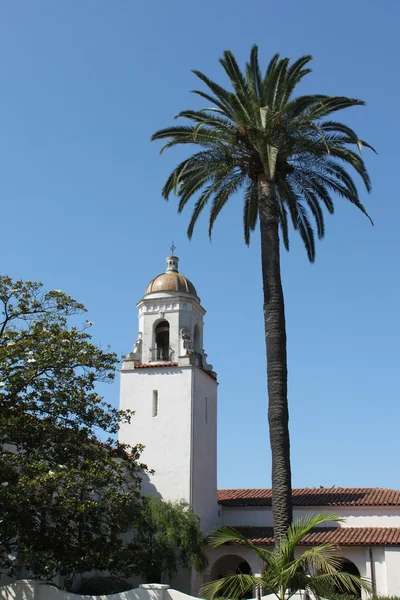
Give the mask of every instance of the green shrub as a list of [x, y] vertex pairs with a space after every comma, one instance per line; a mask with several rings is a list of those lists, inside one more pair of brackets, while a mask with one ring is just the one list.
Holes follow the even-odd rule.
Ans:
[[327, 600], [360, 600], [358, 596], [354, 596], [349, 594], [342, 594], [334, 593], [330, 594], [328, 593], [323, 597]]
[[87, 578], [83, 579], [75, 593], [83, 595], [108, 595], [123, 592], [132, 589], [132, 584], [117, 576], [98, 576], [100, 577]]

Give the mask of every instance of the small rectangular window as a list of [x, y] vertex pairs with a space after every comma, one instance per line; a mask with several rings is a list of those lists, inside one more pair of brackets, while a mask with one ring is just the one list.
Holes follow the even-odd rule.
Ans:
[[205, 397], [205, 421], [207, 425], [208, 419], [208, 399], [209, 398]]
[[153, 390], [153, 397], [152, 416], [154, 417], [158, 416], [158, 405], [159, 403], [158, 390]]

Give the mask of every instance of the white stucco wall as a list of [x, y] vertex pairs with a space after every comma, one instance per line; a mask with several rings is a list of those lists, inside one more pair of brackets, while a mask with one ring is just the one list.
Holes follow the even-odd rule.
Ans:
[[204, 532], [209, 532], [219, 525], [217, 495], [217, 382], [200, 368], [193, 368], [193, 443], [192, 472], [192, 502], [194, 511], [201, 516], [201, 526]]
[[385, 547], [385, 561], [387, 581], [387, 588], [385, 593], [389, 596], [393, 596], [395, 595], [400, 596], [400, 547]]
[[372, 576], [370, 559], [369, 552], [369, 548], [366, 549], [367, 576], [370, 581], [375, 580], [376, 590], [378, 595], [387, 595], [387, 575], [388, 577], [387, 567], [385, 559], [385, 547], [371, 547], [372, 554], [373, 576]]
[[[136, 413], [129, 424], [122, 424], [119, 433], [119, 441], [133, 445], [140, 443], [145, 445], [141, 460], [155, 471], [149, 482], [143, 481], [143, 493], [159, 493], [164, 499], [171, 500], [185, 499], [190, 502], [191, 434], [192, 367], [161, 367], [159, 368], [135, 369], [127, 371], [121, 370], [120, 397], [120, 409], [132, 409]], [[158, 415], [153, 418], [153, 390], [158, 390]]]
[[[158, 367], [153, 368], [121, 370], [120, 408], [134, 410], [135, 414], [130, 424], [121, 424], [119, 441], [133, 445], [141, 442], [145, 447], [141, 460], [156, 472], [143, 482], [143, 492], [158, 495], [168, 500], [178, 500], [183, 499], [191, 503], [195, 512], [200, 514], [202, 530], [208, 533], [218, 525], [217, 480], [217, 381], [198, 367]], [[158, 415], [153, 417], [153, 390], [158, 390]]]
[[[174, 589], [170, 589], [168, 585], [150, 584], [141, 585], [140, 588], [134, 589], [114, 595], [102, 596], [85, 596], [72, 594], [58, 589], [50, 585], [39, 582], [27, 580], [23, 580], [14, 584], [6, 586], [0, 587], [0, 599], [3, 600], [101, 600], [196, 600], [195, 597]], [[262, 600], [277, 600], [273, 594], [268, 596], [264, 596]], [[293, 600], [303, 600], [301, 595], [293, 595]]]
[[[300, 518], [307, 515], [319, 513], [327, 510], [346, 520], [338, 525], [346, 527], [400, 527], [400, 507], [310, 507], [294, 508], [294, 518]], [[225, 525], [240, 526], [272, 526], [273, 524], [271, 507], [231, 507], [221, 506], [221, 523]], [[325, 527], [333, 524], [326, 522]]]
[[91, 600], [103, 598], [109, 600], [163, 600], [162, 595], [163, 590], [156, 590], [137, 588], [118, 594], [103, 596], [99, 596], [79, 595], [61, 590], [51, 585], [39, 581], [27, 580], [21, 580], [12, 584], [0, 587], [0, 600]]

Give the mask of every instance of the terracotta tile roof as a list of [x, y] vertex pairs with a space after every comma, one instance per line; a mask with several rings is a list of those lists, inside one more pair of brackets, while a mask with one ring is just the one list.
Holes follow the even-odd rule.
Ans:
[[178, 366], [178, 362], [164, 362], [162, 363], [143, 363], [134, 367], [137, 369], [151, 368], [170, 367], [174, 367]]
[[[300, 488], [298, 489], [293, 489], [293, 506], [400, 506], [400, 491], [381, 488]], [[271, 506], [271, 502], [272, 494], [271, 489], [224, 489], [218, 491], [218, 502], [225, 506]]]
[[[400, 545], [400, 528], [344, 527], [320, 527], [313, 530], [305, 536], [301, 542], [304, 545], [317, 545], [328, 541], [343, 546], [386, 545]], [[270, 545], [274, 543], [273, 531], [272, 527], [237, 527], [237, 529], [252, 541], [255, 545]]]

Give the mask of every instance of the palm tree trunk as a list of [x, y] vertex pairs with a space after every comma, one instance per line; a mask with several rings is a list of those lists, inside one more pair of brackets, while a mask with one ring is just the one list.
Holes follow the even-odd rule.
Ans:
[[263, 287], [264, 295], [264, 318], [266, 342], [269, 432], [272, 457], [272, 506], [276, 544], [292, 522], [292, 499], [289, 431], [288, 423], [289, 417], [287, 395], [287, 369], [286, 332], [284, 302], [280, 268], [279, 216], [274, 187], [263, 174], [258, 180], [259, 206]]

